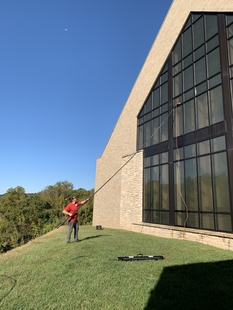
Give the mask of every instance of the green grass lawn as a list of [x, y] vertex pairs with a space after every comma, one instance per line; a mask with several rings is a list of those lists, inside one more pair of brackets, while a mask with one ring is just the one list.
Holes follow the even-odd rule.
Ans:
[[[67, 228], [65, 225], [20, 247], [0, 255], [0, 310], [73, 309], [102, 310], [109, 309], [135, 310], [164, 309], [204, 309], [233, 309], [233, 252], [193, 242], [162, 238], [132, 232], [110, 229], [97, 230], [91, 226], [81, 226], [79, 233], [81, 242], [65, 244]], [[140, 253], [147, 255], [163, 255], [165, 260], [126, 261], [118, 261], [118, 256], [136, 255]]]

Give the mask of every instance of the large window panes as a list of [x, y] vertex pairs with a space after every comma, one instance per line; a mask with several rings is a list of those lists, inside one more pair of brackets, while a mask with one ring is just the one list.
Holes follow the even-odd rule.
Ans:
[[[223, 93], [227, 89], [226, 85], [230, 86], [233, 99], [233, 14], [226, 14], [226, 30], [224, 32], [221, 13], [200, 13], [191, 13], [172, 50], [163, 69], [158, 76], [138, 117], [138, 145], [144, 148], [145, 155], [148, 159], [144, 166], [144, 187], [143, 220], [148, 222], [169, 225], [185, 226], [191, 228], [212, 230], [217, 231], [232, 232], [232, 215], [230, 178], [231, 160], [227, 148], [231, 145], [226, 143], [226, 136], [229, 142], [229, 135], [226, 131], [228, 123], [224, 124], [225, 108], [228, 103], [229, 93]], [[228, 54], [229, 72], [220, 72], [226, 63], [226, 54]], [[225, 39], [227, 43], [227, 49], [221, 45]], [[160, 154], [166, 150], [167, 157]], [[229, 78], [231, 84], [226, 84]], [[145, 141], [149, 138], [149, 142]]]
[[230, 206], [229, 191], [228, 178], [226, 153], [222, 152], [212, 155], [213, 175], [213, 186], [215, 202], [216, 210], [218, 212], [230, 212]]
[[188, 214], [187, 222], [187, 226], [193, 228], [199, 228], [199, 215], [198, 213], [194, 213], [189, 211]]
[[193, 54], [194, 58], [194, 62], [195, 60], [196, 62], [201, 58], [202, 60], [206, 59], [204, 58], [205, 54], [205, 47], [203, 44], [202, 46], [195, 50]]
[[200, 216], [200, 228], [204, 229], [213, 230], [214, 230], [214, 216], [213, 214], [201, 213]]
[[[219, 38], [217, 34], [216, 36], [212, 38], [212, 39], [207, 42], [206, 46], [206, 50], [208, 53], [218, 46], [219, 46]], [[219, 61], [217, 58], [217, 62], [220, 66], [220, 59], [219, 57]], [[209, 65], [209, 60], [208, 63]], [[220, 57], [220, 55], [218, 56]], [[219, 68], [220, 70], [220, 67]]]
[[[213, 169], [215, 177], [214, 181], [214, 190], [216, 203], [216, 207], [217, 211], [227, 212], [230, 211], [231, 206], [230, 205], [229, 189], [228, 176], [227, 162], [226, 153], [218, 153], [219, 157], [214, 157], [213, 162], [214, 167]], [[233, 97], [233, 14], [226, 14], [226, 30], [227, 36], [228, 54], [229, 72], [230, 78], [231, 100]], [[231, 214], [217, 214], [216, 218], [216, 222], [217, 230], [222, 230], [232, 232], [233, 227], [231, 221]], [[224, 149], [225, 144], [221, 143], [219, 149]], [[222, 186], [225, 188], [222, 190]], [[226, 142], [222, 140], [221, 142]], [[232, 99], [232, 103], [233, 105], [233, 101]], [[217, 145], [219, 146], [219, 142]]]
[[232, 65], [233, 63], [233, 38], [229, 40], [228, 41], [228, 47], [229, 61], [229, 65]]
[[150, 184], [151, 186], [150, 181], [150, 168], [146, 168], [145, 170], [144, 168], [144, 205], [146, 209], [150, 209], [151, 207], [151, 191]]
[[152, 109], [152, 95], [150, 95], [145, 105], [145, 113], [147, 113], [151, 111]]
[[226, 145], [225, 136], [221, 136], [216, 138], [211, 139], [211, 150], [212, 152], [216, 152], [221, 151], [226, 149]]
[[173, 81], [173, 85], [174, 97], [175, 97], [179, 96], [182, 92], [183, 79], [182, 78], [182, 73], [180, 73], [174, 77]]
[[197, 143], [197, 155], [202, 155], [210, 153], [210, 141], [208, 140], [207, 140]]
[[232, 230], [231, 218], [230, 215], [221, 214], [217, 214], [216, 217], [216, 230], [222, 231], [226, 231], [231, 232]]
[[186, 102], [186, 104], [184, 106], [184, 134], [191, 132], [195, 130], [195, 112], [194, 105], [194, 101], [193, 99]]
[[178, 106], [178, 107], [174, 109], [173, 116], [174, 121], [173, 132], [173, 136], [175, 137], [179, 136], [183, 134], [183, 108], [182, 106]]
[[193, 66], [192, 66], [188, 67], [188, 68], [184, 70], [184, 91], [186, 91], [193, 87], [194, 83], [193, 78]]
[[208, 71], [208, 77], [210, 77], [220, 72], [221, 68], [220, 67], [220, 55], [219, 48], [218, 48], [214, 50], [207, 55], [207, 61], [208, 67], [207, 65]]
[[221, 84], [221, 74], [217, 74], [219, 75], [216, 75], [213, 77], [209, 79], [208, 84], [208, 88], [210, 89], [216, 86]]
[[[227, 27], [226, 28], [227, 36], [228, 54], [229, 71], [230, 75], [231, 97], [233, 98], [233, 19], [232, 15], [227, 15], [226, 18], [226, 23]], [[232, 101], [232, 111], [233, 109], [233, 100]]]
[[161, 86], [161, 104], [165, 104], [164, 103], [168, 102], [168, 84], [167, 82], [165, 83]]
[[207, 41], [209, 39], [218, 32], [218, 24], [217, 15], [215, 14], [207, 14], [209, 15], [205, 15], [206, 25], [205, 30], [206, 28], [206, 37]]
[[155, 144], [159, 143], [160, 141], [160, 130], [159, 126], [160, 122], [160, 118], [158, 117], [157, 117], [152, 120], [152, 134], [151, 141], [152, 145]]
[[169, 210], [169, 185], [168, 172], [168, 165], [161, 165], [160, 169], [161, 169], [160, 185], [160, 189], [161, 205], [161, 209], [164, 210]]
[[181, 59], [181, 49], [182, 51], [181, 44], [181, 38], [179, 38], [173, 51], [173, 62], [174, 64], [178, 63]]
[[179, 161], [179, 162], [174, 163], [174, 187], [175, 205], [175, 210], [185, 210], [185, 206], [184, 201], [185, 201], [184, 196], [185, 198], [184, 181], [184, 163], [183, 161]]
[[[155, 155], [148, 157], [146, 162], [144, 161], [144, 214], [144, 218], [146, 215], [148, 222], [164, 224], [169, 224], [169, 185], [168, 160], [168, 156], [167, 152]], [[150, 167], [146, 166], [145, 167], [146, 163], [150, 163]]]
[[194, 40], [194, 49], [195, 49], [200, 46], [200, 45], [204, 43], [204, 31], [203, 16], [193, 24]]
[[137, 145], [139, 149], [146, 148], [165, 141], [168, 140], [168, 77], [168, 67], [166, 63], [164, 68], [157, 80], [154, 86], [152, 91], [149, 95], [142, 108], [138, 116], [138, 127], [143, 126], [143, 136], [140, 131], [138, 129], [138, 141]]
[[[174, 186], [175, 208], [176, 211], [175, 216], [175, 225], [193, 227], [199, 227], [199, 219], [198, 214], [192, 212], [198, 212], [198, 194], [197, 171], [197, 167], [196, 158], [184, 160], [184, 158], [176, 155], [176, 159], [183, 159], [175, 163], [174, 164]], [[191, 157], [196, 155], [196, 151], [195, 145], [193, 145], [185, 148], [185, 157]], [[180, 148], [179, 152], [182, 150]], [[176, 152], [174, 149], [174, 154]]]
[[223, 102], [222, 95], [222, 87], [220, 86], [218, 86], [209, 91], [210, 103], [210, 124], [213, 124], [221, 121], [224, 120]]
[[159, 166], [156, 166], [151, 168], [151, 176], [152, 194], [152, 203], [153, 209], [159, 209], [160, 201], [160, 197], [159, 193], [160, 189], [159, 182]]
[[191, 53], [192, 51], [192, 30], [193, 29], [189, 28], [183, 33], [183, 45], [182, 43], [183, 51], [183, 56], [185, 57]]
[[206, 229], [226, 231], [231, 231], [231, 213], [229, 189], [228, 178], [228, 165], [227, 161], [225, 136], [221, 136], [215, 138], [186, 146], [183, 153], [183, 148], [174, 149], [173, 156], [175, 161], [174, 166], [174, 190], [175, 212], [175, 225]]
[[204, 56], [203, 58], [199, 60], [196, 62], [194, 68], [195, 66], [195, 83], [198, 84], [199, 84], [205, 80], [206, 80], [206, 60]]
[[203, 211], [209, 212], [213, 212], [213, 199], [212, 186], [212, 182], [211, 165], [210, 156], [203, 156], [198, 158], [198, 182], [199, 186], [200, 206], [200, 210]]
[[198, 192], [197, 175], [196, 158], [194, 158], [185, 161], [185, 184], [186, 196], [185, 194], [186, 202], [189, 211], [198, 211]]
[[197, 96], [196, 103], [196, 128], [199, 129], [209, 125], [208, 108], [207, 98], [207, 94], [205, 92], [204, 94], [198, 97]]
[[[216, 14], [193, 14], [193, 18], [189, 19], [186, 26], [173, 51], [173, 68], [172, 72], [173, 76], [173, 101], [182, 103], [183, 120], [180, 114], [173, 117], [180, 117], [177, 121], [179, 124], [177, 134], [179, 136], [214, 124], [224, 120], [222, 92], [221, 69], [221, 58], [219, 44], [218, 19]], [[173, 132], [175, 135], [175, 127], [173, 127]], [[229, 50], [231, 50], [231, 46], [229, 42]]]
[[159, 107], [160, 103], [160, 88], [158, 87], [153, 91], [152, 95], [153, 101], [153, 110]]
[[142, 146], [147, 147], [150, 145], [151, 128], [151, 122], [148, 122], [144, 124], [144, 145]]
[[161, 118], [161, 141], [167, 141], [168, 139], [168, 113], [166, 113], [162, 115]]

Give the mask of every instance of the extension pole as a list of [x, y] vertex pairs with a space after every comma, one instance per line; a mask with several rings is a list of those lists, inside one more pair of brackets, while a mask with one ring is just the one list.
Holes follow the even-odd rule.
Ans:
[[[63, 221], [56, 227], [58, 228], [64, 224], [67, 220], [67, 218], [65, 218], [64, 221]], [[78, 210], [74, 212], [70, 217], [71, 217], [78, 212]], [[80, 206], [82, 207], [87, 201]]]
[[[136, 151], [125, 163], [125, 164], [118, 169], [106, 182], [91, 195], [88, 199], [89, 200], [94, 197], [94, 195], [100, 191], [117, 173], [119, 173], [120, 170], [124, 168], [123, 167], [138, 153]], [[67, 218], [65, 220], [60, 223], [57, 227], [58, 228], [64, 224], [66, 222]], [[84, 203], [85, 205], [87, 201], [85, 202], [80, 206], [83, 207]], [[72, 214], [71, 217], [76, 213], [76, 212]]]
[[[137, 151], [132, 154], [132, 155], [117, 171], [101, 186], [87, 199], [89, 200], [94, 197], [94, 195], [98, 193], [109, 181], [125, 167], [133, 158], [138, 152], [139, 151]], [[172, 110], [163, 121], [160, 125], [149, 138], [144, 144], [143, 143], [142, 149], [147, 143], [155, 134], [165, 122], [168, 117], [169, 117], [172, 112]], [[58, 228], [63, 225], [66, 221], [68, 219], [66, 219], [60, 223], [57, 227]], [[86, 203], [85, 201], [85, 203], [81, 205], [81, 207]], [[70, 216], [72, 216], [76, 213], [74, 213]], [[177, 105], [178, 107], [178, 104]]]

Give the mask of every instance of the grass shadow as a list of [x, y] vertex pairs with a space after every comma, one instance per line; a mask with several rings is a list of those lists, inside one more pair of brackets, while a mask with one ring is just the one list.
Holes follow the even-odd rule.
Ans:
[[110, 236], [112, 235], [103, 235], [99, 234], [99, 235], [92, 236], [81, 239], [81, 241], [87, 240], [100, 237]]
[[179, 309], [200, 310], [233, 309], [233, 260], [226, 260], [217, 262], [192, 264], [179, 266], [165, 267], [157, 284], [151, 292], [148, 302], [144, 310], [158, 310], [163, 309], [170, 310]]

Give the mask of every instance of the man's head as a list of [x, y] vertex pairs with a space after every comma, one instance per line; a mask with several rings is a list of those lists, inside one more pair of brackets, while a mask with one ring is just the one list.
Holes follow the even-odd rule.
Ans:
[[75, 203], [76, 202], [76, 198], [74, 196], [70, 198], [70, 202]]

